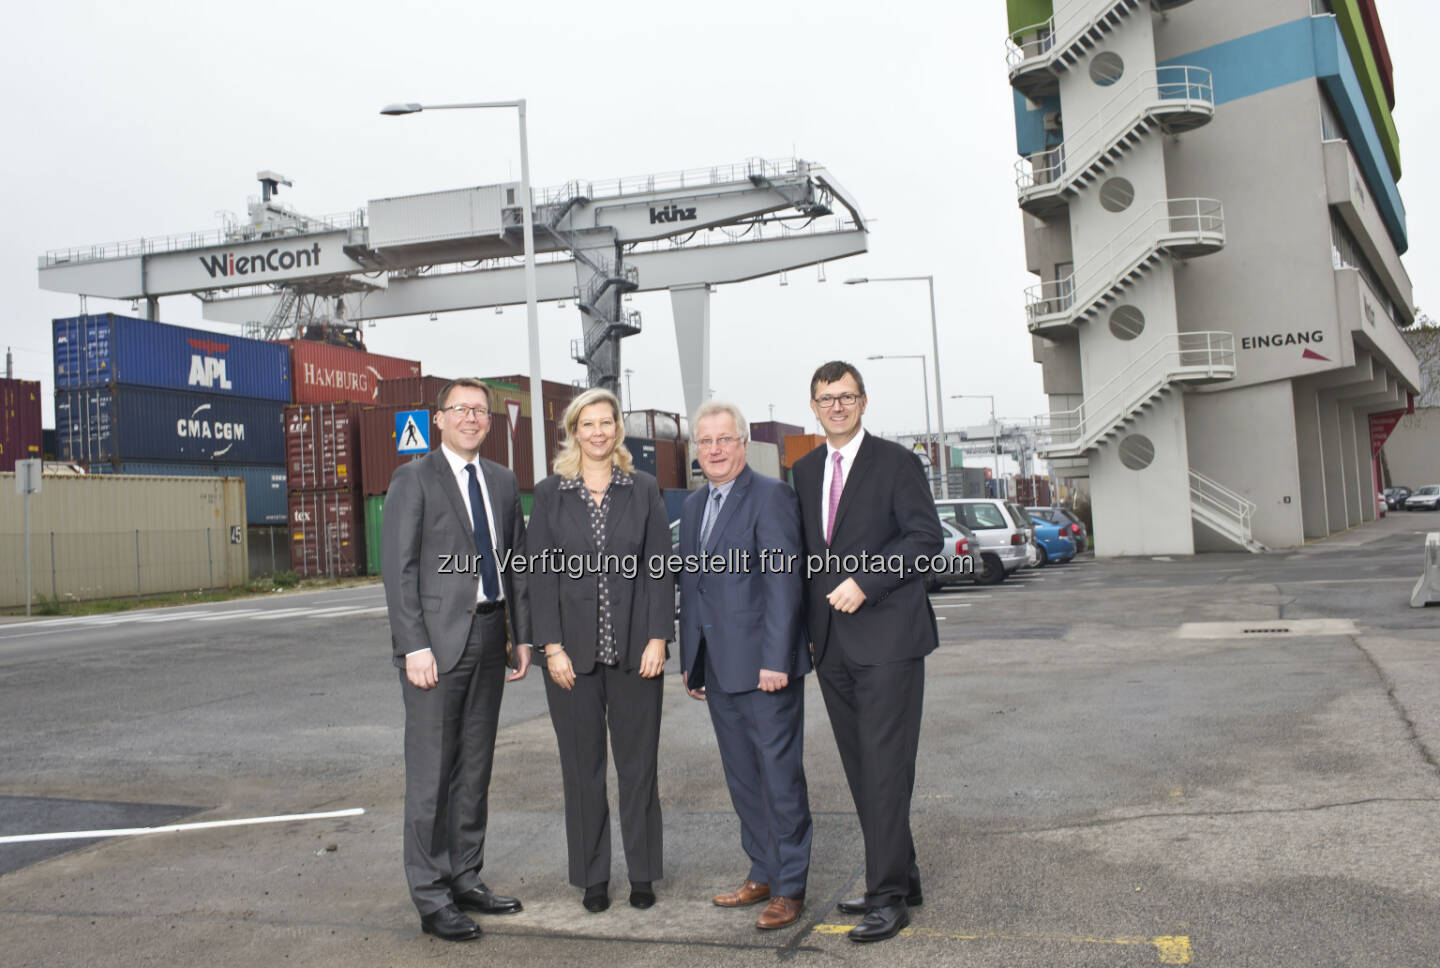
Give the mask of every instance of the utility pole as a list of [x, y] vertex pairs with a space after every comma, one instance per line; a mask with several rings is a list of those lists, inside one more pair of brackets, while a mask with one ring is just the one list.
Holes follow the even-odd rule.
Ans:
[[625, 401], [627, 410], [635, 410], [633, 399], [631, 384], [631, 376], [634, 371], [630, 368], [625, 368], [623, 372], [626, 382]]

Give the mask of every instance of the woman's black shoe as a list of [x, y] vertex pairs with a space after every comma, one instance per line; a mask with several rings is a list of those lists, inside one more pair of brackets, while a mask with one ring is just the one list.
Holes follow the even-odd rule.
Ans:
[[656, 897], [653, 891], [651, 882], [643, 882], [631, 881], [631, 891], [629, 899], [630, 905], [638, 909], [647, 909], [655, 905]]
[[586, 888], [582, 903], [586, 910], [592, 913], [599, 913], [608, 909], [610, 902], [608, 895], [608, 882], [599, 883]]

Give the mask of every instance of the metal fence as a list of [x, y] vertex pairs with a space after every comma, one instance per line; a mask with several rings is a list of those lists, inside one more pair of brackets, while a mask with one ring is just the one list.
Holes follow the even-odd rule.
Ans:
[[[244, 529], [207, 528], [203, 529], [140, 529], [105, 532], [33, 532], [30, 537], [30, 585], [34, 604], [44, 599], [71, 601], [144, 596], [167, 592], [190, 591], [232, 587], [246, 582], [244, 555], [235, 556], [235, 547], [245, 543]], [[0, 607], [24, 606], [26, 582], [25, 539], [24, 532], [0, 532]]]

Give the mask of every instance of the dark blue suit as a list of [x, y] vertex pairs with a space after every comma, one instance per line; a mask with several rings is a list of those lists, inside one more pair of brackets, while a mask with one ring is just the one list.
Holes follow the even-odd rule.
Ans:
[[[813, 832], [803, 765], [804, 675], [812, 669], [804, 628], [801, 518], [796, 494], [786, 483], [758, 475], [746, 466], [736, 478], [710, 533], [705, 555], [728, 556], [727, 569], [706, 574], [681, 572], [680, 660], [690, 688], [704, 686], [731, 797], [742, 827], [742, 845], [753, 864], [747, 879], [768, 885], [773, 896], [804, 898]], [[693, 492], [683, 506], [679, 550], [684, 556], [700, 555], [699, 539], [710, 487]], [[760, 669], [786, 673], [791, 679], [785, 689], [769, 693], [758, 690]], [[762, 568], [761, 551], [775, 552]], [[748, 563], [738, 556], [748, 552]]]

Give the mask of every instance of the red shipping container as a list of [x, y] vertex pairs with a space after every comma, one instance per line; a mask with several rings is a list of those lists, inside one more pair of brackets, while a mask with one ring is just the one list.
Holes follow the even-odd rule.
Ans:
[[825, 436], [818, 434], [794, 434], [786, 436], [784, 445], [782, 462], [784, 467], [788, 468], [793, 467], [796, 462], [817, 447], [825, 445]]
[[661, 489], [685, 489], [688, 476], [688, 449], [686, 443], [673, 440], [655, 440], [656, 466], [656, 478]]
[[441, 390], [452, 381], [448, 378], [432, 376], [417, 376], [419, 377], [389, 378], [380, 381], [376, 403], [381, 405], [404, 404], [434, 408]]
[[291, 568], [302, 577], [353, 577], [364, 573], [365, 558], [363, 538], [364, 524], [362, 500], [354, 490], [336, 491], [298, 491], [290, 493], [288, 509], [291, 539]]
[[[567, 405], [584, 390], [571, 384], [542, 379], [542, 402], [544, 409], [544, 419], [548, 422], [559, 422]], [[518, 386], [528, 399], [530, 384], [529, 377], [520, 375], [483, 377], [487, 382], [504, 383]]]
[[421, 365], [418, 361], [406, 360], [309, 340], [282, 340], [291, 349], [293, 400], [297, 403], [355, 402], [378, 403], [380, 381], [386, 379], [421, 376]]
[[[359, 432], [362, 493], [366, 496], [384, 494], [388, 489], [391, 476], [400, 465], [425, 455], [397, 454], [395, 414], [403, 411], [423, 409], [407, 404], [361, 408], [359, 420]], [[440, 445], [439, 429], [433, 425], [433, 409], [423, 408], [430, 418], [428, 422], [431, 451]]]
[[287, 471], [288, 490], [313, 490], [354, 489], [360, 484], [359, 416], [360, 404], [319, 404], [293, 404], [285, 407], [284, 418]]
[[42, 457], [41, 386], [39, 382], [0, 378], [0, 472], [14, 471], [16, 461]]

